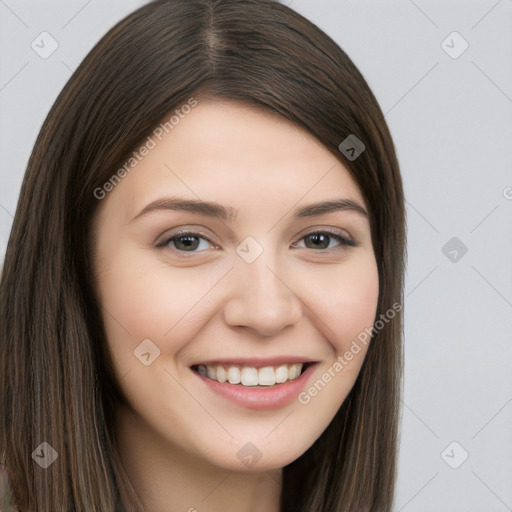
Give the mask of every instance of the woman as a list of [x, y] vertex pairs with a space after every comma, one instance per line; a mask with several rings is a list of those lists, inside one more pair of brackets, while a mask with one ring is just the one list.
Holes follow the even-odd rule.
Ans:
[[18, 511], [159, 511], [163, 510], [390, 511], [393, 502], [402, 364], [401, 340], [405, 229], [403, 190], [393, 143], [378, 103], [355, 65], [327, 35], [294, 11], [271, 0], [155, 0], [120, 21], [89, 53], [58, 97], [43, 126], [28, 165], [5, 258], [0, 287], [0, 382], [0, 454], [10, 478]]

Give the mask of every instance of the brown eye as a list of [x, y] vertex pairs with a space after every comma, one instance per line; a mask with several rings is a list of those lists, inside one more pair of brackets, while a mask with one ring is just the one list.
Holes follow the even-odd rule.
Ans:
[[[310, 243], [305, 242], [305, 248], [316, 250], [325, 250], [334, 249], [340, 246], [356, 246], [355, 242], [339, 234], [328, 231], [318, 231], [320, 232], [315, 232], [305, 235], [302, 240], [310, 241]], [[337, 245], [329, 247], [330, 243], [334, 240], [338, 241]]]
[[303, 239], [311, 241], [312, 247], [308, 247], [308, 245], [306, 242], [306, 247], [314, 249], [327, 249], [331, 238], [329, 235], [320, 233], [308, 235]]
[[165, 239], [156, 246], [162, 248], [167, 247], [173, 251], [176, 251], [190, 253], [201, 252], [207, 248], [198, 251], [202, 240], [207, 242], [212, 245], [208, 238], [196, 232], [181, 232]]
[[181, 235], [173, 238], [172, 240], [176, 248], [180, 250], [190, 251], [194, 251], [199, 245], [199, 237], [191, 235]]

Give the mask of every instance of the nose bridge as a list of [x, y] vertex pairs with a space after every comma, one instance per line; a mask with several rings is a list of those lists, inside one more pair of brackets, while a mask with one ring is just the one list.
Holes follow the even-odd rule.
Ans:
[[[287, 276], [280, 275], [280, 265], [274, 251], [267, 247], [254, 259], [245, 258], [243, 252], [235, 264], [229, 298], [225, 308], [225, 321], [232, 326], [245, 326], [253, 328], [263, 335], [269, 336], [275, 334], [287, 326], [295, 323], [301, 318], [301, 304], [293, 289], [292, 283], [287, 283]], [[242, 241], [238, 249], [247, 249]], [[249, 241], [249, 249], [254, 251], [254, 245], [252, 248]]]

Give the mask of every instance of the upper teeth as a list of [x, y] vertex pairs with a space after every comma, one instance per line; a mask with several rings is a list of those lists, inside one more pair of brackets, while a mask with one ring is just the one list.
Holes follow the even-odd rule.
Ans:
[[232, 366], [226, 367], [219, 365], [212, 366], [198, 365], [198, 372], [207, 377], [222, 383], [228, 382], [232, 384], [240, 384], [244, 386], [268, 386], [285, 382], [299, 377], [303, 367], [303, 363], [294, 363], [296, 364], [284, 365], [276, 367], [269, 366], [260, 368]]

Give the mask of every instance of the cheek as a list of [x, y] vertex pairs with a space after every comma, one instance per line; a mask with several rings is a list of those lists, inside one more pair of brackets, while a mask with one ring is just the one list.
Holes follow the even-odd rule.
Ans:
[[[319, 294], [320, 287], [315, 286], [316, 293], [311, 296], [309, 306], [313, 309], [318, 319], [317, 326], [324, 336], [332, 352], [320, 367], [316, 376], [298, 397], [298, 401], [308, 412], [308, 420], [317, 437], [326, 428], [353, 387], [365, 358], [370, 338], [364, 330], [368, 329], [370, 333], [375, 320], [379, 293], [379, 282], [378, 269], [373, 253], [366, 253], [344, 265], [340, 265], [336, 270], [323, 278], [327, 293]], [[309, 418], [316, 418], [314, 425]]]
[[377, 265], [373, 253], [363, 253], [359, 257], [338, 266], [325, 270], [325, 273], [316, 275], [314, 279], [315, 287], [309, 287], [310, 292], [307, 305], [315, 314], [318, 319], [317, 326], [329, 342], [335, 352], [344, 352], [358, 335], [366, 329], [372, 327], [375, 319], [379, 294], [379, 279]]
[[208, 302], [208, 294], [225, 272], [222, 268], [202, 272], [199, 268], [177, 268], [173, 271], [166, 264], [155, 259], [154, 255], [150, 258], [137, 249], [121, 248], [104, 265], [104, 272], [98, 284], [99, 297], [102, 307], [107, 339], [119, 363], [127, 365], [132, 364], [133, 351], [144, 339], [150, 339], [163, 351], [177, 352], [202, 324], [201, 318], [205, 315]]

